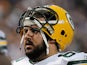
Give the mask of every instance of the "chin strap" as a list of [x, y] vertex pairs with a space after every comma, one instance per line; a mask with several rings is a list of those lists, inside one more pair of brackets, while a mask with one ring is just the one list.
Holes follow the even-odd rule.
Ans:
[[49, 54], [49, 47], [46, 36], [45, 35], [42, 31], [40, 31], [44, 41], [47, 48], [46, 49], [46, 54]]
[[23, 35], [20, 42], [20, 50], [21, 50], [24, 38], [24, 35]]

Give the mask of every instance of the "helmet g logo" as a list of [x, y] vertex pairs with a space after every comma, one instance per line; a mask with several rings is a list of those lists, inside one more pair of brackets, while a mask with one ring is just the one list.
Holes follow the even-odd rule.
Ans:
[[66, 15], [71, 26], [74, 31], [74, 25], [70, 15], [67, 13], [66, 14]]

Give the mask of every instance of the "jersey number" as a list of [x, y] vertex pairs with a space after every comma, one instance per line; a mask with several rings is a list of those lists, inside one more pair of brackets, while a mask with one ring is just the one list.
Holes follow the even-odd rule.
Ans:
[[61, 55], [62, 56], [66, 57], [70, 57], [76, 54], [73, 52], [68, 52]]

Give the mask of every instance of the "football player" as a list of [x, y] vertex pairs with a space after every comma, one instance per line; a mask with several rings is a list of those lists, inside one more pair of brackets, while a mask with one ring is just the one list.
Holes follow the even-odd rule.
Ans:
[[48, 6], [37, 7], [32, 9], [28, 9], [28, 10], [24, 12], [19, 21], [18, 28], [17, 26], [17, 31], [20, 35], [21, 36], [20, 47], [23, 48], [21, 47], [23, 44], [25, 52], [26, 56], [27, 57], [23, 57], [12, 62], [13, 64], [14, 65], [87, 65], [87, 54], [83, 52], [79, 52], [79, 53], [72, 51], [71, 51], [64, 53], [59, 53], [62, 51], [70, 44], [73, 38], [74, 34], [74, 25], [72, 20], [71, 17], [67, 11], [60, 7], [56, 5], [46, 5]]

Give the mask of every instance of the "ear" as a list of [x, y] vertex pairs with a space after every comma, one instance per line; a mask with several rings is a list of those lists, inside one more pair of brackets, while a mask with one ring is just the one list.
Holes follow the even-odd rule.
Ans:
[[49, 40], [48, 42], [51, 44], [55, 44], [55, 40]]

